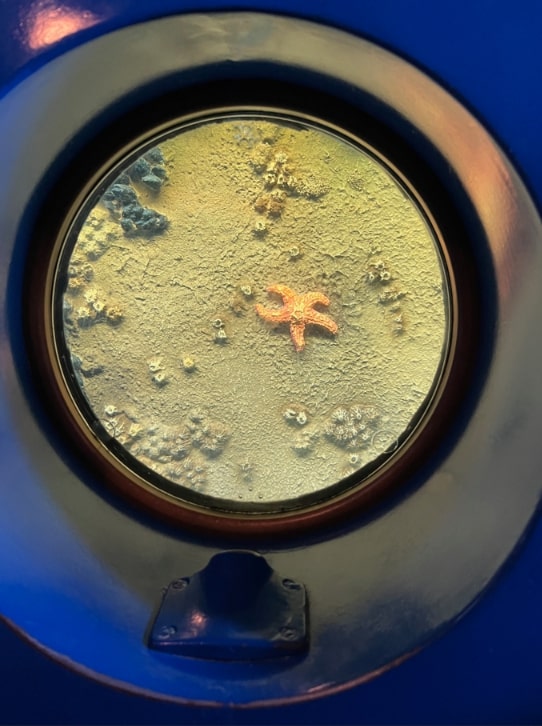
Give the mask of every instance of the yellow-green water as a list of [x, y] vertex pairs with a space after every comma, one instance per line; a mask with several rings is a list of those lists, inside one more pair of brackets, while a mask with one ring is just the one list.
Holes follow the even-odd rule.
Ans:
[[[152, 237], [125, 235], [116, 217], [100, 202], [90, 211], [71, 253], [69, 286], [62, 291], [66, 311], [64, 332], [86, 399], [107, 430], [141, 462], [172, 481], [220, 499], [271, 504], [318, 491], [370, 463], [401, 436], [432, 389], [445, 351], [448, 332], [448, 307], [446, 285], [435, 237], [414, 201], [379, 161], [334, 134], [248, 117], [214, 121], [181, 132], [160, 143], [168, 180], [156, 191], [134, 182], [140, 203], [167, 216], [168, 228]], [[280, 309], [280, 296], [266, 292], [268, 285], [283, 284], [299, 294], [319, 292], [329, 297], [329, 307], [314, 306], [338, 324], [336, 335], [314, 325], [306, 329], [304, 350], [296, 352], [286, 323], [275, 327], [255, 313], [255, 304]]]

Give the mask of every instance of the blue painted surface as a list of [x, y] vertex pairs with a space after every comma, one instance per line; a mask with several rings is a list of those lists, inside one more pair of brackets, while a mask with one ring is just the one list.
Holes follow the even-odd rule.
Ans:
[[306, 652], [309, 645], [307, 625], [307, 599], [304, 586], [275, 572], [262, 555], [246, 550], [231, 550], [215, 554], [203, 569], [187, 577], [177, 578], [168, 585], [150, 631], [147, 643], [153, 650], [211, 661], [239, 661], [251, 664], [259, 660], [277, 659]]
[[[542, 549], [542, 524], [538, 522], [525, 545], [488, 594], [454, 629], [419, 655], [375, 681], [338, 696], [300, 706], [242, 713], [177, 707], [117, 693], [63, 669], [18, 640], [4, 628], [0, 629], [0, 681], [1, 685], [0, 718], [3, 723], [283, 723], [534, 723], [542, 720], [542, 700], [538, 660], [542, 645], [542, 627], [539, 622], [542, 600], [542, 576], [539, 553]], [[542, 105], [539, 79], [542, 57], [539, 35], [542, 18], [542, 5], [533, 1], [513, 4], [488, 0], [443, 0], [431, 4], [424, 0], [367, 0], [355, 8], [346, 0], [331, 3], [300, 0], [257, 1], [236, 3], [169, 0], [103, 0], [61, 3], [65, 19], [69, 10], [89, 11], [85, 21], [96, 24], [45, 49], [29, 48], [29, 33], [39, 12], [55, 10], [42, 0], [0, 2], [2, 49], [0, 53], [0, 87], [5, 89], [56, 53], [112, 28], [179, 10], [247, 8], [296, 14], [358, 32], [415, 61], [459, 97], [489, 127], [516, 165], [540, 206], [542, 202], [542, 147], [539, 134]]]
[[289, 707], [236, 712], [186, 708], [154, 702], [113, 691], [67, 670], [43, 657], [4, 628], [0, 629], [0, 681], [2, 685], [0, 716], [2, 723], [154, 724], [159, 723], [236, 724], [475, 724], [525, 724], [540, 723], [542, 712], [539, 660], [542, 644], [540, 617], [542, 594], [542, 577], [539, 553], [542, 549], [542, 523], [531, 532], [528, 542], [481, 602], [441, 639], [416, 656], [372, 682], [334, 697]]

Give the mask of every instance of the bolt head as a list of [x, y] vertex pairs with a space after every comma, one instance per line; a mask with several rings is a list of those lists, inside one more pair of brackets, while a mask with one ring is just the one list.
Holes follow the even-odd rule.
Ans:
[[288, 626], [283, 626], [285, 627], [280, 628], [279, 633], [280, 637], [285, 640], [291, 640], [295, 639], [297, 635], [297, 631], [293, 628]]
[[165, 625], [160, 628], [157, 633], [156, 636], [157, 639], [162, 641], [167, 640], [173, 637], [177, 631], [177, 628], [173, 625]]
[[189, 583], [188, 579], [186, 578], [181, 578], [172, 582], [170, 586], [172, 589], [181, 590], [185, 588]]
[[302, 586], [298, 583], [288, 578], [286, 578], [282, 580], [282, 584], [285, 589], [292, 590], [300, 590]]

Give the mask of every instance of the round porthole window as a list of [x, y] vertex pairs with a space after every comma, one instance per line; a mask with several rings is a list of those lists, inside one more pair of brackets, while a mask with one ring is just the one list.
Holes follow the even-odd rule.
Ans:
[[51, 263], [51, 317], [55, 356], [75, 420], [98, 455], [132, 484], [169, 501], [230, 513], [277, 513], [318, 505], [370, 483], [424, 425], [445, 375], [454, 337], [453, 282], [440, 232], [419, 197], [397, 170], [364, 142], [310, 118], [261, 110], [229, 111], [183, 121], [151, 134], [103, 176], [77, 212]]
[[[2, 614], [50, 653], [109, 682], [147, 695], [199, 704], [283, 704], [331, 693], [380, 673], [418, 649], [471, 607], [519, 541], [539, 502], [540, 366], [531, 331], [537, 327], [542, 272], [540, 217], [514, 168], [475, 118], [427, 75], [381, 47], [343, 32], [292, 18], [238, 12], [168, 17], [119, 29], [66, 51], [19, 81], [4, 97], [5, 177], [11, 179], [2, 196], [3, 319], [10, 322], [2, 341], [3, 580], [22, 587], [3, 588]], [[213, 642], [206, 650], [213, 662], [197, 666], [185, 647], [207, 628], [206, 609], [193, 609], [197, 582], [203, 597], [218, 559], [254, 595], [254, 578], [241, 562], [256, 565], [281, 605], [263, 610], [280, 615], [257, 663], [217, 659]], [[219, 577], [214, 588], [221, 605], [231, 579]], [[240, 653], [247, 633], [235, 628]], [[183, 602], [185, 619], [169, 604]], [[233, 593], [246, 606], [247, 589]]]

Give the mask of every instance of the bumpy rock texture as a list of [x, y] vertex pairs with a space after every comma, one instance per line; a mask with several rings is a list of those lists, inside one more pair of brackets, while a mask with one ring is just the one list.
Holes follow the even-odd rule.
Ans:
[[[447, 306], [439, 255], [424, 216], [387, 170], [373, 157], [329, 134], [247, 118], [209, 124], [172, 137], [131, 165], [109, 188], [83, 224], [66, 273], [63, 300], [65, 331], [77, 379], [105, 431], [149, 469], [183, 487], [224, 500], [261, 503], [288, 500], [325, 488], [348, 474], [361, 470], [399, 439], [430, 393], [445, 348]], [[331, 300], [325, 311], [339, 326], [334, 336], [313, 326], [305, 331], [305, 349], [295, 352], [287, 325], [270, 325], [255, 313], [255, 304], [274, 307], [265, 288], [280, 283], [300, 293], [320, 292]]]

